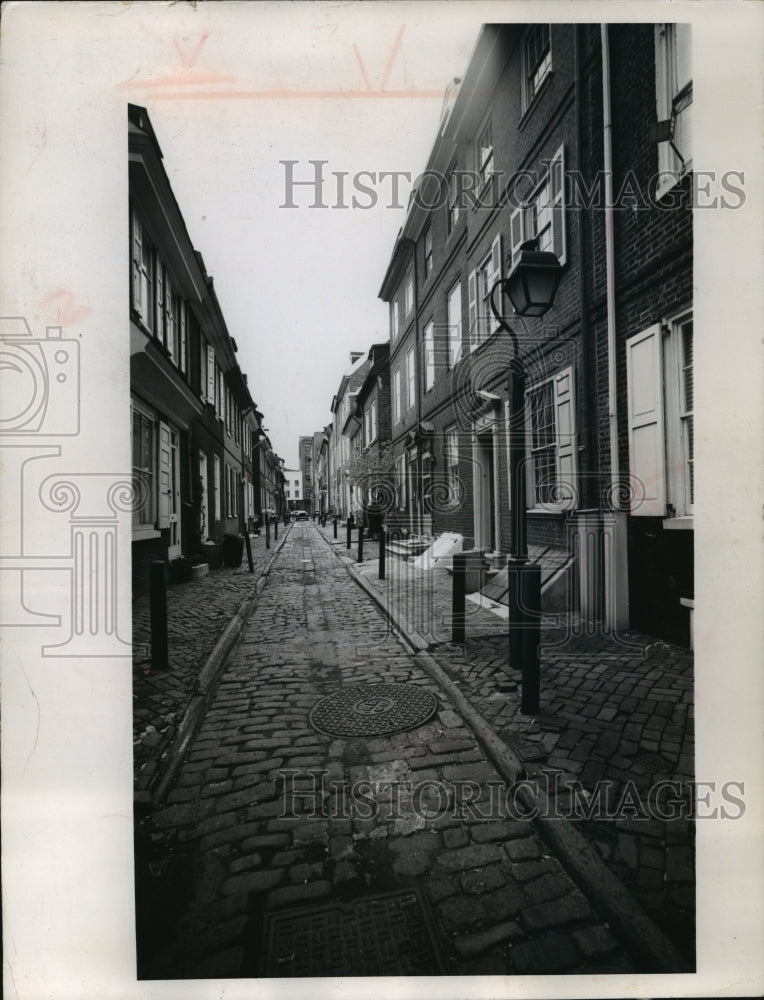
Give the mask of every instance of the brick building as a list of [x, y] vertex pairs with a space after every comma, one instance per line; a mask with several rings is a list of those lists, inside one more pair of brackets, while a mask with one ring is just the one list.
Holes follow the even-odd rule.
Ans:
[[130, 357], [133, 478], [135, 485], [132, 553], [134, 593], [145, 591], [151, 561], [204, 556], [206, 544], [219, 545], [227, 534], [239, 534], [259, 515], [268, 490], [260, 489], [262, 482], [279, 478], [255, 452], [264, 436], [262, 421], [237, 360], [237, 344], [229, 332], [201, 254], [194, 249], [162, 163], [162, 153], [145, 108], [128, 105], [130, 228]]
[[507, 374], [514, 347], [493, 317], [488, 300], [494, 283], [509, 273], [526, 239], [555, 252], [563, 268], [554, 308], [541, 320], [507, 317], [526, 369], [528, 539], [546, 574], [545, 606], [573, 608], [612, 627], [634, 626], [682, 643], [690, 642], [693, 530], [691, 83], [689, 29], [686, 25], [484, 25], [464, 77], [448, 89], [437, 136], [394, 247], [379, 295], [390, 309], [391, 436], [397, 472], [396, 522], [411, 534], [455, 531], [501, 566], [510, 547]]

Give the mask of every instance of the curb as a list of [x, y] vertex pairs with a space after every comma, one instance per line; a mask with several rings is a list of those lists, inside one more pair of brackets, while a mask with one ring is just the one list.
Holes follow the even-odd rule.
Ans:
[[[609, 923], [613, 931], [632, 954], [639, 957], [650, 972], [678, 973], [695, 971], [687, 960], [605, 864], [586, 838], [565, 818], [549, 819], [549, 800], [545, 793], [522, 782], [516, 789], [517, 799], [529, 812], [531, 820], [565, 869]], [[354, 564], [334, 552], [351, 577], [376, 604], [414, 654], [414, 659], [448, 695], [476, 736], [504, 781], [512, 786], [526, 775], [521, 762], [472, 704], [428, 650], [428, 644], [420, 634], [404, 626], [400, 616], [362, 576]], [[324, 539], [332, 550], [331, 543]]]
[[194, 691], [179, 723], [175, 739], [164, 755], [164, 765], [161, 776], [150, 797], [152, 808], [161, 805], [177, 773], [179, 767], [215, 692], [229, 656], [235, 647], [265, 585], [275, 559], [285, 542], [291, 529], [290, 523], [269, 556], [254, 583], [252, 595], [242, 600], [232, 618], [228, 623], [199, 671]]

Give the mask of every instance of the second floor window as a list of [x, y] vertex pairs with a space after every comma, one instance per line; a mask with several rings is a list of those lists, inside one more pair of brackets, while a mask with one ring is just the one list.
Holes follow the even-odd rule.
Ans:
[[490, 293], [495, 283], [501, 276], [501, 236], [497, 235], [492, 243], [491, 250], [470, 275], [468, 283], [469, 294], [470, 350], [474, 350], [477, 346], [493, 334], [498, 327], [490, 308]]
[[399, 320], [398, 301], [395, 297], [390, 304], [390, 321], [391, 339], [393, 342], [397, 338], [399, 330]]
[[447, 223], [447, 230], [449, 235], [453, 230], [459, 218], [460, 210], [460, 195], [459, 178], [456, 169], [456, 164], [454, 163], [449, 170], [448, 179]]
[[673, 135], [671, 142], [665, 141], [658, 144], [659, 170], [662, 175], [658, 187], [658, 196], [669, 188], [689, 167], [692, 154], [691, 144], [692, 78], [691, 55], [691, 25], [682, 23], [656, 24], [655, 35], [656, 69], [656, 107], [658, 121], [668, 121]]
[[512, 265], [517, 261], [522, 243], [535, 238], [538, 250], [554, 252], [561, 264], [566, 263], [565, 186], [564, 147], [560, 147], [554, 155], [542, 180], [525, 200], [512, 212], [510, 224]]
[[153, 249], [146, 234], [141, 219], [133, 209], [132, 216], [132, 267], [131, 271], [132, 281], [132, 308], [147, 329], [153, 330], [153, 305], [152, 298], [154, 255]]
[[523, 39], [522, 55], [523, 77], [523, 111], [527, 110], [552, 69], [552, 58], [551, 47], [550, 24], [531, 24]]
[[490, 117], [485, 123], [478, 135], [476, 146], [476, 169], [478, 176], [478, 190], [482, 190], [491, 178], [494, 171], [494, 151], [492, 125]]
[[452, 287], [448, 294], [447, 303], [448, 347], [447, 355], [449, 367], [453, 368], [461, 356], [462, 326], [462, 311], [461, 280]]
[[416, 398], [416, 380], [415, 357], [415, 351], [413, 347], [407, 351], [407, 408], [411, 408], [415, 404]]
[[402, 412], [401, 403], [401, 368], [396, 368], [393, 374], [393, 423], [396, 424], [400, 421]]
[[409, 271], [406, 277], [405, 286], [405, 304], [404, 315], [408, 316], [413, 308], [414, 304], [414, 285], [413, 272]]
[[432, 233], [430, 228], [428, 227], [424, 236], [424, 258], [425, 278], [427, 278], [433, 269], [433, 252]]
[[425, 391], [428, 391], [434, 386], [436, 369], [435, 364], [435, 347], [434, 324], [431, 319], [425, 327], [424, 336], [425, 368]]

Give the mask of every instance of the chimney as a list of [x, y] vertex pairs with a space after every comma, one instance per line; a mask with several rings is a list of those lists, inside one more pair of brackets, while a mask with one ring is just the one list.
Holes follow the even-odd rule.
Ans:
[[350, 358], [351, 366], [353, 365], [360, 359], [364, 356], [364, 352], [350, 352]]

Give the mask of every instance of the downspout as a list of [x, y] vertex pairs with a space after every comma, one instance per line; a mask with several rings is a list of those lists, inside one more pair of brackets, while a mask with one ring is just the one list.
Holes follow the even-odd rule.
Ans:
[[616, 339], [614, 227], [610, 59], [608, 25], [601, 24], [603, 106], [603, 161], [605, 177], [605, 244], [606, 266], [608, 401], [610, 472], [609, 503], [603, 513], [604, 583], [604, 617], [606, 630], [614, 631], [627, 627], [629, 622], [627, 542], [626, 517], [617, 507], [620, 497], [616, 365]]
[[603, 104], [603, 151], [605, 182], [605, 242], [606, 264], [607, 334], [608, 378], [608, 407], [610, 470], [610, 496], [616, 496], [618, 480], [618, 425], [616, 399], [616, 335], [613, 195], [612, 170], [612, 134], [608, 24], [601, 24]]

